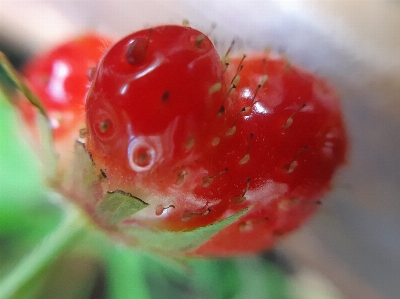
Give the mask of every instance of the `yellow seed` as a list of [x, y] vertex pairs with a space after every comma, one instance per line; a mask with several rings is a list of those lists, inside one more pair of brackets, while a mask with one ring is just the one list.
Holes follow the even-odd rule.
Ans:
[[240, 197], [236, 197], [234, 200], [235, 205], [236, 204], [240, 204], [244, 202], [245, 200], [246, 202], [246, 197], [244, 196], [238, 196]]
[[295, 161], [291, 162], [288, 166], [287, 164], [285, 171], [286, 170], [287, 173], [292, 173], [294, 171], [298, 164], [297, 161]]
[[200, 48], [202, 43], [205, 39], [205, 35], [201, 34], [197, 36], [195, 46], [198, 48]]
[[279, 209], [283, 210], [287, 210], [291, 207], [299, 203], [300, 201], [298, 199], [294, 198], [288, 198], [286, 199], [282, 199], [284, 200], [280, 201], [278, 205]]
[[251, 222], [247, 221], [242, 223], [241, 223], [239, 227], [240, 231], [249, 231], [253, 229], [253, 224]]
[[293, 118], [291, 117], [289, 117], [286, 122], [284, 126], [282, 127], [285, 129], [292, 125], [293, 121]]
[[252, 109], [250, 108], [252, 107], [249, 106], [245, 107], [245, 108], [243, 112], [243, 113], [247, 113]]
[[248, 162], [250, 158], [250, 155], [248, 154], [246, 154], [239, 162], [240, 165], [244, 164]]
[[212, 182], [213, 179], [209, 177], [204, 177], [206, 178], [203, 178], [202, 186], [204, 187], [208, 187]]
[[87, 128], [83, 128], [79, 130], [79, 137], [81, 138], [85, 138], [87, 135]]
[[212, 142], [212, 145], [215, 146], [219, 144], [220, 140], [220, 138], [219, 137], [215, 137]]
[[218, 82], [216, 83], [210, 87], [209, 92], [209, 94], [212, 94], [219, 91], [221, 88], [221, 82]]
[[259, 84], [260, 87], [264, 85], [268, 78], [268, 76], [267, 75], [263, 75], [263, 76]]
[[195, 144], [195, 140], [193, 136], [189, 137], [186, 143], [186, 148], [187, 150], [191, 149], [194, 145]]
[[229, 136], [233, 135], [236, 131], [236, 126], [232, 126], [227, 132], [226, 135]]
[[236, 75], [232, 83], [232, 84], [237, 85], [240, 81], [241, 77], [238, 75]]
[[228, 56], [224, 56], [222, 60], [222, 62], [226, 65], [230, 63], [230, 57]]
[[183, 170], [183, 171], [178, 172], [176, 179], [176, 184], [179, 185], [183, 183], [187, 174], [187, 172]]

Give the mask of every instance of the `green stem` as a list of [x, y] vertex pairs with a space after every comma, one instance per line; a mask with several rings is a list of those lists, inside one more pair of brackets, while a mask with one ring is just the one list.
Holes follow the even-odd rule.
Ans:
[[150, 299], [151, 297], [145, 277], [144, 269], [146, 268], [146, 260], [143, 254], [121, 247], [116, 247], [108, 253], [107, 273], [108, 275], [107, 279], [108, 285], [108, 298], [119, 299], [131, 298]]
[[41, 243], [14, 268], [12, 272], [7, 275], [0, 283], [0, 299], [6, 299], [11, 298], [39, 272], [54, 260], [83, 230], [86, 224], [86, 217], [81, 214], [79, 210], [73, 207], [66, 207], [66, 215], [60, 224], [56, 229], [43, 239]]

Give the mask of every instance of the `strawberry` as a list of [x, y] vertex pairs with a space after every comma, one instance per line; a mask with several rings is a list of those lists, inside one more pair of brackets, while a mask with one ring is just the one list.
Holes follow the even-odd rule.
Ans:
[[[118, 231], [123, 235], [126, 228], [139, 227], [150, 231], [189, 232], [201, 227], [209, 227], [236, 215], [242, 215], [188, 254], [208, 256], [251, 253], [270, 247], [278, 237], [296, 228], [314, 212], [324, 194], [329, 190], [331, 180], [337, 168], [345, 162], [347, 140], [337, 95], [323, 80], [280, 57], [269, 53], [258, 54], [221, 60], [209, 38], [193, 28], [168, 25], [140, 31], [127, 36], [113, 46], [101, 60], [94, 75], [86, 103], [86, 120], [87, 124], [86, 147], [98, 172], [102, 174], [102, 186], [104, 194], [125, 194], [143, 202], [147, 206], [136, 213], [112, 224], [113, 232]], [[96, 209], [85, 207], [96, 218]]]
[[[227, 111], [242, 111], [238, 119], [234, 112], [231, 116], [237, 128], [246, 133], [250, 132], [254, 134], [250, 146], [250, 159], [234, 175], [251, 178], [245, 193], [246, 201], [251, 201], [253, 208], [237, 222], [217, 234], [196, 251], [200, 254], [231, 254], [256, 251], [271, 246], [278, 237], [296, 228], [302, 223], [316, 210], [321, 198], [330, 187], [330, 181], [338, 166], [344, 163], [347, 146], [346, 137], [337, 96], [333, 90], [322, 80], [304, 70], [290, 64], [282, 57], [270, 55], [255, 55], [246, 57], [242, 63], [237, 59], [231, 59], [231, 67], [236, 68], [242, 64], [243, 68], [240, 73], [241, 79], [227, 104]], [[235, 143], [245, 147], [245, 143], [237, 137], [228, 145], [233, 147]], [[251, 111], [242, 109], [253, 102]], [[257, 194], [258, 190], [264, 190], [265, 194]], [[264, 79], [267, 74], [267, 80], [262, 85]]]
[[[83, 127], [85, 122], [84, 111], [84, 102], [90, 83], [88, 78], [104, 52], [111, 44], [111, 40], [103, 36], [91, 33], [88, 33], [67, 41], [45, 52], [35, 56], [26, 63], [23, 68], [23, 73], [27, 80], [33, 92], [38, 95], [47, 111], [52, 125], [53, 133], [57, 148], [62, 153], [65, 149], [65, 145], [75, 139], [79, 137], [79, 129]], [[30, 109], [32, 107], [25, 102], [22, 102], [24, 112], [28, 122], [32, 123], [34, 114]]]

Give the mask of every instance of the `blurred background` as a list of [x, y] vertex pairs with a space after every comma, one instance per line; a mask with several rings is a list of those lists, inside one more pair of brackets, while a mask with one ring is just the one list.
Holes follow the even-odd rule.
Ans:
[[399, 298], [400, 260], [400, 0], [359, 0], [355, 1], [337, 0], [259, 0], [162, 0], [130, 0], [40, 1], [0, 0], [0, 47], [17, 67], [28, 57], [34, 53], [45, 49], [79, 33], [93, 30], [118, 38], [144, 27], [167, 23], [181, 24], [186, 18], [192, 26], [207, 33], [211, 32], [218, 48], [223, 52], [233, 39], [237, 40], [236, 52], [260, 50], [268, 47], [285, 53], [292, 62], [303, 66], [328, 79], [341, 95], [343, 108], [350, 136], [351, 148], [348, 166], [341, 170], [335, 181], [333, 189], [317, 214], [306, 226], [280, 242], [276, 250], [291, 266], [302, 283], [318, 289], [319, 279], [325, 278], [331, 283], [331, 287], [341, 293], [344, 298]]

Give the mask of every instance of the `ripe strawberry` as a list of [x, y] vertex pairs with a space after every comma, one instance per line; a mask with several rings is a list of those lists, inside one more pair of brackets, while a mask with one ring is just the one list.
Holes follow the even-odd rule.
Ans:
[[[321, 198], [330, 187], [330, 181], [338, 166], [344, 163], [347, 146], [347, 142], [337, 95], [323, 80], [295, 66], [291, 65], [282, 57], [269, 55], [255, 55], [244, 59], [240, 82], [227, 103], [227, 111], [239, 111], [241, 116], [236, 120], [237, 114], [232, 113], [235, 125], [245, 136], [249, 132], [254, 134], [250, 146], [250, 160], [239, 167], [233, 177], [244, 176], [251, 179], [245, 197], [254, 207], [237, 222], [217, 234], [197, 250], [197, 254], [208, 255], [235, 254], [260, 250], [271, 246], [278, 237], [296, 228], [302, 223], [316, 210]], [[231, 140], [229, 146], [237, 144], [245, 148], [245, 142], [241, 142], [240, 137], [234, 135], [237, 140]], [[231, 59], [231, 70], [240, 66], [240, 59]], [[248, 107], [249, 103], [253, 103], [251, 111], [243, 111], [240, 107]], [[264, 84], [260, 84], [265, 80], [265, 75], [269, 76]]]
[[116, 225], [118, 229], [140, 226], [145, 229], [168, 231], [187, 231], [213, 224], [248, 208], [246, 213], [229, 226], [221, 230], [191, 254], [208, 255], [228, 255], [254, 252], [271, 246], [277, 237], [299, 226], [316, 208], [322, 195], [329, 189], [331, 179], [338, 166], [344, 163], [347, 142], [337, 96], [323, 80], [289, 63], [281, 57], [267, 53], [232, 59], [229, 66], [223, 65], [210, 39], [191, 27], [161, 26], [131, 34], [114, 45], [99, 63], [86, 102], [87, 133], [86, 146], [98, 170], [104, 175], [103, 187], [106, 192], [123, 192], [143, 201], [149, 205]]
[[[79, 129], [83, 127], [85, 122], [84, 109], [84, 102], [90, 84], [87, 73], [91, 68], [95, 67], [106, 49], [111, 45], [111, 40], [103, 36], [91, 33], [88, 33], [68, 41], [34, 57], [26, 63], [23, 69], [23, 73], [27, 80], [32, 90], [41, 100], [49, 115], [57, 147], [59, 151], [63, 151], [66, 143], [71, 144], [71, 140], [74, 140], [79, 137]], [[28, 122], [33, 122], [33, 114], [31, 110], [31, 105], [23, 102], [25, 114]]]

